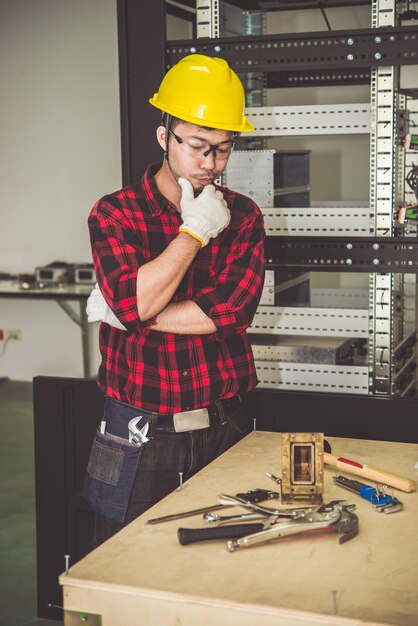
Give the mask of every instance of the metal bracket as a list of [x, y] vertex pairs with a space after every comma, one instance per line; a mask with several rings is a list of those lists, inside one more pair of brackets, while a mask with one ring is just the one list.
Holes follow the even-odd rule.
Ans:
[[418, 271], [418, 238], [369, 238], [365, 237], [339, 238], [318, 237], [314, 239], [307, 237], [266, 237], [266, 258], [269, 265], [320, 271], [336, 271], [394, 273], [413, 273]]
[[418, 58], [417, 46], [418, 36], [418, 25], [397, 27], [386, 26], [379, 28], [289, 34], [220, 38], [214, 39], [208, 38], [168, 41], [166, 48], [166, 59], [167, 67], [171, 67], [186, 55], [195, 52], [212, 56], [222, 55], [238, 73], [253, 72], [261, 72], [294, 71], [295, 65], [300, 70], [347, 68], [352, 64], [357, 68], [368, 67], [410, 65], [417, 64]]

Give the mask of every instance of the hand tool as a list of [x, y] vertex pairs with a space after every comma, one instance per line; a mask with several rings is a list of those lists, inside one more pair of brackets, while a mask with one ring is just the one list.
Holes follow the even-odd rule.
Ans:
[[[239, 497], [241, 495], [232, 496], [225, 494], [221, 494], [218, 500], [221, 506], [240, 506], [265, 515], [279, 515], [283, 514], [283, 510], [279, 509], [272, 509], [268, 507], [265, 507], [255, 502], [252, 502]], [[287, 517], [292, 517], [297, 513], [290, 513]], [[286, 511], [292, 511], [291, 509]], [[297, 509], [292, 510], [296, 511]]]
[[281, 487], [282, 479], [273, 474], [269, 472], [266, 472], [266, 476], [272, 480], [280, 487]]
[[263, 522], [250, 524], [250, 523], [237, 524], [229, 526], [222, 526], [211, 528], [198, 528], [194, 529], [188, 528], [178, 528], [178, 540], [181, 545], [186, 545], [192, 543], [203, 541], [221, 539], [230, 539], [239, 538], [249, 534], [256, 533], [263, 530], [271, 524], [266, 521], [264, 524]]
[[146, 435], [148, 431], [149, 427], [149, 423], [148, 418], [140, 415], [130, 420], [128, 424], [129, 442], [139, 446], [149, 441], [149, 439]]
[[[247, 513], [235, 515], [222, 516], [212, 512], [205, 513], [203, 517], [204, 521], [211, 523], [216, 522], [219, 526], [223, 524], [229, 524], [237, 521], [260, 520], [264, 521], [268, 518], [275, 518], [294, 519], [302, 515], [305, 511], [307, 507], [295, 509], [272, 510], [262, 506], [261, 510], [256, 510], [252, 513]], [[255, 506], [258, 508], [258, 505], [250, 505]]]
[[348, 478], [340, 475], [337, 475], [333, 477], [334, 483], [351, 491], [356, 493], [373, 504], [374, 509], [387, 514], [402, 510], [403, 504], [395, 497], [386, 493], [383, 486], [378, 486], [374, 487]]
[[416, 488], [416, 484], [413, 480], [387, 472], [377, 467], [360, 463], [359, 462], [344, 458], [335, 456], [329, 453], [324, 453], [324, 459], [325, 463], [340, 470], [360, 476], [380, 483], [385, 484], [406, 492], [413, 492]]
[[[255, 512], [253, 513], [245, 513], [238, 515], [234, 515], [222, 516], [217, 514], [213, 512], [204, 513], [203, 520], [208, 523], [215, 523], [219, 526], [224, 524], [228, 524], [233, 523], [237, 521], [260, 520], [264, 520], [268, 517], [271, 517], [264, 514]], [[284, 517], [291, 518], [294, 516], [292, 515], [284, 514]], [[274, 517], [278, 517], [277, 515]]]
[[356, 505], [346, 505], [341, 501], [334, 501], [317, 508], [307, 508], [298, 518], [279, 523], [275, 523], [265, 530], [230, 540], [227, 543], [227, 548], [231, 552], [241, 548], [245, 548], [262, 543], [292, 535], [316, 530], [343, 533], [339, 539], [339, 543], [343, 543], [353, 538], [358, 532], [358, 517], [352, 512]]
[[[248, 513], [239, 515], [223, 516], [218, 515], [212, 512], [206, 513], [202, 518], [207, 522], [214, 522], [219, 525], [214, 528], [193, 529], [181, 528], [178, 529], [178, 536], [179, 542], [183, 545], [196, 542], [217, 539], [233, 539], [259, 532], [268, 528], [282, 519], [295, 519], [305, 515], [306, 507], [304, 508], [276, 511], [272, 515], [260, 512]], [[249, 520], [260, 520], [260, 523], [248, 524], [244, 523], [227, 526], [223, 526], [223, 524], [231, 524], [236, 521], [245, 522]]]
[[281, 437], [281, 489], [282, 501], [289, 502], [306, 501], [313, 505], [319, 505], [323, 503], [322, 495], [324, 491], [324, 473], [323, 469], [324, 463], [324, 434], [319, 432], [282, 432]]
[[[282, 521], [279, 515], [261, 516], [260, 523], [245, 523], [209, 528], [200, 528], [196, 529], [184, 528], [178, 528], [178, 538], [181, 545], [202, 541], [221, 539], [229, 539], [234, 541], [228, 541], [228, 550], [233, 551], [241, 547], [246, 547], [286, 536], [314, 530], [325, 530], [344, 533], [340, 540], [340, 544], [352, 538], [358, 532], [358, 518], [351, 512], [355, 505], [344, 505], [342, 501], [334, 501], [321, 507], [310, 507], [293, 510], [293, 518]], [[254, 519], [251, 514], [250, 515], [236, 516], [235, 520]], [[230, 516], [229, 521], [233, 521], [234, 516]], [[221, 517], [222, 522], [226, 519]]]
[[[202, 514], [216, 510], [222, 509], [226, 506], [232, 506], [236, 503], [227, 503], [225, 504], [220, 502], [218, 504], [193, 510], [152, 519], [147, 520], [147, 524], [156, 524], [164, 522], [171, 521], [191, 516]], [[263, 489], [254, 489], [244, 493], [236, 494], [236, 498], [239, 498], [241, 503], [260, 502], [266, 500], [280, 498], [280, 493]]]

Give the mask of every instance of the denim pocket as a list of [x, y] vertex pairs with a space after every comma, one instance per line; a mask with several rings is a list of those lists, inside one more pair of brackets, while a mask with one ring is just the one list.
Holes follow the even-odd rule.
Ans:
[[243, 435], [248, 434], [250, 429], [250, 425], [249, 421], [243, 412], [241, 407], [225, 412], [225, 417], [228, 423], [233, 430]]
[[138, 446], [130, 443], [125, 439], [110, 434], [97, 431], [93, 443], [88, 464], [84, 487], [82, 494], [93, 510], [108, 518], [123, 523], [125, 519], [129, 500], [134, 480], [136, 475], [143, 450], [143, 446]]

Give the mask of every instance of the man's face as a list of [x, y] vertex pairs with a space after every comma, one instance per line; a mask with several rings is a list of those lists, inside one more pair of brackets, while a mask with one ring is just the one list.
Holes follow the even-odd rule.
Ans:
[[[169, 135], [169, 166], [176, 180], [180, 177], [188, 179], [196, 192], [200, 192], [204, 186], [212, 183], [223, 172], [226, 167], [231, 150], [231, 143], [233, 139], [233, 133], [229, 131], [217, 130], [208, 130], [190, 123], [182, 123], [177, 125]], [[208, 151], [209, 146], [220, 146], [216, 151], [210, 151], [205, 157], [203, 153]]]

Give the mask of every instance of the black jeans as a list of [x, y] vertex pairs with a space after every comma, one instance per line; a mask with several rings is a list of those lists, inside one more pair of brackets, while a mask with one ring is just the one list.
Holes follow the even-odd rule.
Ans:
[[[124, 521], [118, 521], [96, 512], [94, 540], [95, 547], [102, 543], [179, 486], [179, 473], [182, 472], [185, 481], [244, 437], [249, 431], [249, 421], [243, 415], [240, 401], [237, 397], [226, 409], [224, 404], [219, 403], [219, 411], [211, 412], [211, 419], [209, 428], [179, 433], [175, 432], [171, 422], [169, 425], [163, 416], [157, 419], [152, 439], [140, 447], [141, 453], [134, 475]], [[126, 425], [132, 417], [145, 413], [137, 408], [106, 398], [104, 418], [107, 422], [106, 431], [122, 437], [121, 424]]]

